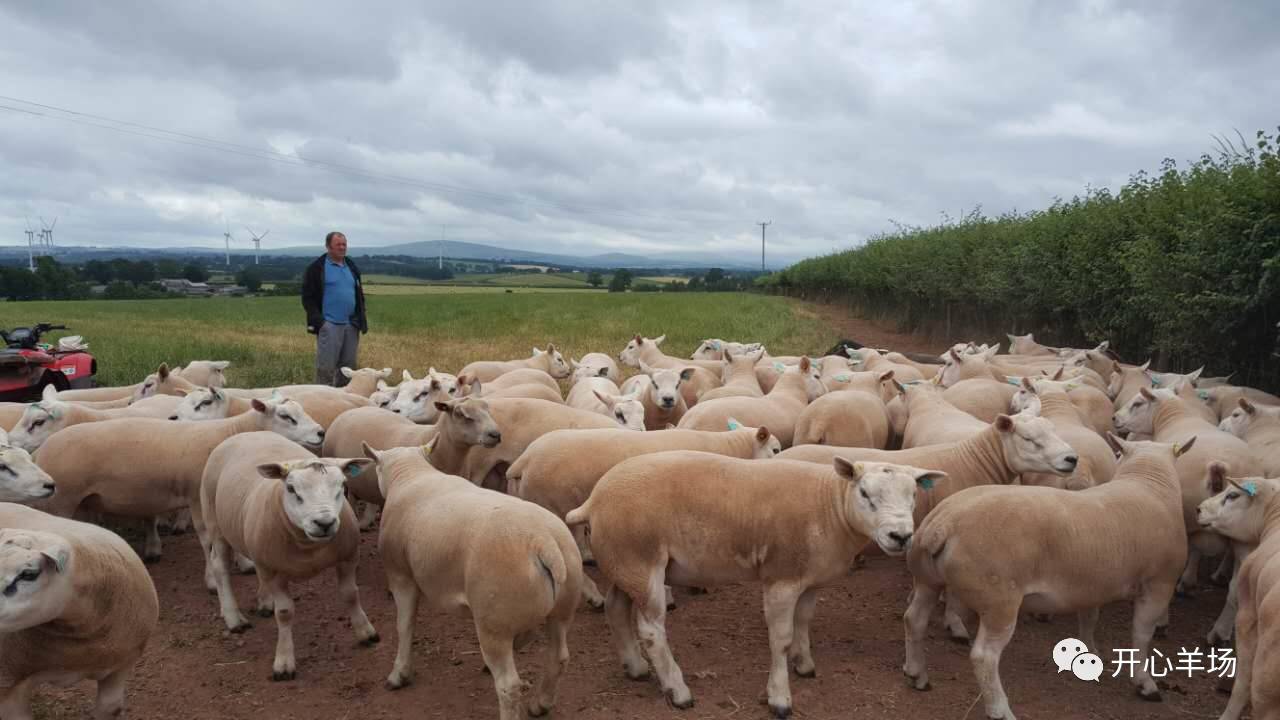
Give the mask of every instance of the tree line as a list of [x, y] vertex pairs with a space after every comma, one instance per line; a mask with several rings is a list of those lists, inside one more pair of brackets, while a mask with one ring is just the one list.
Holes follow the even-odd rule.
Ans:
[[807, 260], [759, 281], [766, 289], [791, 295], [844, 302], [871, 318], [895, 320], [902, 328], [950, 340], [965, 337], [1002, 340], [1004, 332], [1032, 332], [1047, 344], [1080, 346], [1106, 339], [1125, 359], [1139, 363], [1152, 356], [1157, 367], [1191, 369], [1206, 364], [1206, 376], [1236, 372], [1236, 381], [1274, 388], [1280, 386], [1280, 359], [1273, 355], [1280, 312], [1280, 157], [1276, 137], [1259, 131], [1253, 144], [1222, 142], [1218, 153], [1204, 155], [1185, 167], [1167, 159], [1156, 173], [1138, 172], [1116, 192], [1098, 188], [1040, 210], [989, 217], [977, 210], [958, 220], [881, 235], [852, 250]]

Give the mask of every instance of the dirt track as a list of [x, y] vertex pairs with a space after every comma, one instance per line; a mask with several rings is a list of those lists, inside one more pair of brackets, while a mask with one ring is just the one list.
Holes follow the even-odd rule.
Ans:
[[[394, 693], [382, 688], [395, 652], [394, 609], [376, 553], [376, 535], [364, 535], [359, 576], [364, 606], [384, 641], [373, 649], [358, 648], [337, 601], [332, 574], [294, 587], [299, 679], [283, 684], [268, 680], [276, 635], [273, 620], [256, 620], [256, 627], [244, 635], [228, 635], [201, 581], [202, 559], [194, 536], [167, 538], [164, 560], [151, 568], [161, 600], [161, 624], [129, 690], [129, 715], [134, 718], [284, 718], [340, 720], [347, 718], [497, 718], [497, 703], [490, 677], [484, 673], [469, 618], [422, 611], [416, 624], [415, 685]], [[817, 679], [792, 679], [796, 718], [982, 718], [966, 648], [947, 641], [935, 617], [928, 654], [934, 689], [926, 694], [908, 689], [900, 671], [903, 656], [901, 619], [910, 579], [900, 560], [876, 556], [836, 586], [822, 591], [813, 628]], [[768, 718], [764, 696], [769, 648], [758, 586], [720, 588], [704, 596], [676, 595], [680, 606], [667, 620], [672, 647], [698, 703], [688, 711], [668, 708], [655, 681], [633, 682], [622, 676], [602, 614], [582, 610], [570, 636], [572, 657], [553, 717], [593, 719], [640, 718]], [[1217, 717], [1226, 702], [1207, 675], [1173, 677], [1163, 704], [1144, 703], [1134, 695], [1127, 680], [1105, 674], [1099, 683], [1086, 683], [1056, 671], [1050, 652], [1060, 639], [1074, 635], [1074, 619], [1056, 618], [1048, 625], [1024, 618], [1002, 662], [1004, 684], [1020, 719], [1041, 719]], [[1156, 644], [1170, 658], [1182, 647], [1198, 647], [1223, 603], [1224, 591], [1215, 588], [1173, 605], [1170, 637]], [[41, 690], [37, 702], [37, 718], [80, 718], [90, 714], [91, 684], [68, 690]], [[930, 349], [912, 340], [843, 318], [835, 322], [844, 337], [914, 350]], [[1116, 605], [1105, 608], [1098, 634], [1111, 660], [1110, 648], [1128, 646], [1129, 607]], [[542, 641], [520, 652], [517, 662], [526, 681], [540, 674]], [[235, 577], [241, 607], [249, 607], [256, 587], [253, 577]]]

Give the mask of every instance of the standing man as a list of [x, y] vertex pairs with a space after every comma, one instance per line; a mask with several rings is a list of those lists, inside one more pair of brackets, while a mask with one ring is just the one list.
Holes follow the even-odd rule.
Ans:
[[302, 303], [306, 312], [308, 333], [317, 335], [316, 372], [315, 383], [340, 387], [347, 385], [348, 379], [338, 371], [343, 367], [358, 368], [357, 355], [360, 333], [366, 333], [368, 329], [360, 272], [352, 260], [347, 257], [347, 239], [342, 233], [334, 231], [327, 234], [325, 239], [326, 253], [309, 265], [304, 274], [302, 288]]

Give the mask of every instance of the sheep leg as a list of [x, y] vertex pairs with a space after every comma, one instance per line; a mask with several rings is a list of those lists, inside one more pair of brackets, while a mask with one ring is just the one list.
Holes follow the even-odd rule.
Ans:
[[1198, 574], [1201, 556], [1201, 552], [1193, 543], [1189, 543], [1188, 547], [1187, 562], [1182, 575], [1176, 587], [1176, 592], [1179, 597], [1189, 597], [1198, 584]]
[[971, 639], [965, 623], [965, 617], [973, 615], [962, 603], [954, 598], [951, 593], [947, 593], [945, 600], [944, 621], [952, 641], [964, 644], [969, 643]]
[[293, 601], [288, 593], [288, 582], [283, 576], [275, 575], [259, 569], [259, 576], [274, 598], [274, 611], [278, 632], [277, 644], [272, 677], [273, 681], [287, 681], [296, 679], [296, 664], [292, 628], [294, 613]]
[[570, 623], [553, 617], [547, 620], [547, 634], [548, 644], [545, 671], [536, 691], [536, 698], [528, 709], [529, 716], [540, 717], [548, 713], [554, 707], [559, 681], [567, 665], [570, 657], [567, 641], [567, 635]]
[[240, 553], [235, 553], [235, 561], [237, 572], [241, 574], [252, 574], [255, 570], [255, 562]]
[[192, 515], [189, 508], [183, 508], [173, 514], [170, 524], [170, 535], [181, 535], [186, 533], [190, 528], [192, 524]]
[[522, 720], [523, 685], [514, 662], [514, 654], [511, 637], [501, 637], [481, 627], [477, 624], [477, 631], [482, 656], [487, 667], [492, 675], [499, 702], [500, 720]]
[[147, 519], [146, 523], [146, 537], [144, 542], [143, 561], [148, 564], [157, 562], [161, 559], [162, 553], [162, 544], [158, 529], [159, 521], [159, 517], [152, 517]]
[[1097, 648], [1095, 632], [1099, 616], [1100, 608], [1096, 607], [1090, 609], [1077, 612], [1079, 639], [1089, 648]]
[[771, 665], [767, 687], [769, 706], [776, 718], [788, 718], [792, 711], [792, 700], [789, 685], [788, 654], [792, 647], [795, 636], [794, 624], [799, 599], [804, 591], [796, 587], [773, 583], [764, 590], [764, 612], [769, 632]]
[[260, 575], [258, 577], [258, 587], [256, 599], [255, 612], [259, 617], [269, 618], [274, 616], [275, 598], [266, 580]]
[[360, 513], [357, 527], [362, 532], [368, 531], [372, 529], [376, 523], [378, 512], [378, 506], [372, 503], [367, 502], [363, 502]]
[[595, 561], [586, 532], [586, 525], [575, 525], [571, 529], [576, 543], [578, 547], [584, 564], [589, 565], [594, 565]]
[[197, 512], [192, 514], [192, 523], [203, 553], [205, 561], [204, 582], [207, 590], [211, 593], [217, 593], [217, 586], [209, 534], [201, 513]]
[[[1248, 599], [1249, 592], [1247, 587], [1242, 589], [1241, 595], [1244, 599], [1241, 603], [1241, 608], [1237, 617], [1236, 648], [1237, 666], [1228, 704], [1219, 720], [1238, 720], [1251, 701], [1252, 668], [1258, 648], [1258, 639], [1257, 618], [1252, 604]], [[1242, 558], [1237, 567], [1243, 562]]]
[[1016, 626], [1020, 597], [1008, 607], [998, 607], [980, 617], [978, 632], [970, 652], [970, 656], [985, 704], [988, 718], [1000, 718], [1004, 720], [1015, 720], [999, 676], [999, 664], [1003, 651], [1012, 637]]
[[218, 596], [222, 618], [228, 629], [234, 633], [243, 632], [252, 626], [241, 613], [236, 603], [230, 580], [230, 557], [233, 551], [227, 543], [215, 533], [210, 539], [211, 547], [211, 563], [216, 592]]
[[604, 608], [604, 599], [595, 583], [589, 576], [583, 573], [582, 594], [583, 599], [590, 608], [598, 610]]
[[665, 630], [666, 605], [664, 595], [664, 569], [661, 565], [653, 571], [650, 577], [646, 596], [642, 602], [636, 602], [637, 628], [641, 646], [651, 663], [670, 704], [679, 709], [687, 709], [695, 703], [691, 693], [684, 680], [682, 673], [671, 652]]
[[794, 638], [790, 653], [790, 657], [798, 676], [808, 678], [816, 677], [816, 667], [811, 653], [810, 630], [811, 623], [816, 607], [817, 593], [815, 588], [809, 588], [802, 593], [797, 602], [793, 624], [794, 628]]
[[367, 647], [379, 642], [380, 638], [376, 630], [369, 620], [360, 602], [359, 591], [356, 581], [356, 562], [353, 558], [351, 561], [339, 564], [336, 569], [339, 591], [342, 602], [346, 606], [352, 627], [360, 644]]
[[95, 720], [115, 720], [124, 716], [126, 686], [132, 671], [131, 667], [116, 671], [98, 681], [97, 694], [94, 712]]
[[1221, 561], [1218, 567], [1210, 577], [1211, 582], [1220, 587], [1226, 587], [1235, 575], [1236, 559], [1237, 555], [1234, 545], [1223, 556]]
[[615, 585], [609, 588], [605, 596], [604, 603], [606, 619], [611, 629], [611, 634], [620, 657], [627, 677], [634, 680], [643, 680], [649, 676], [649, 664], [641, 652], [636, 631], [636, 623], [633, 617], [633, 600]]
[[908, 607], [904, 616], [906, 659], [902, 670], [911, 682], [913, 688], [923, 691], [931, 689], [927, 671], [924, 644], [932, 611], [938, 601], [939, 589], [916, 582], [914, 586]]
[[1152, 702], [1161, 700], [1160, 691], [1146, 668], [1150, 647], [1156, 624], [1166, 610], [1173, 593], [1173, 587], [1155, 585], [1149, 586], [1135, 599], [1132, 635], [1132, 647], [1138, 650], [1136, 659], [1138, 664], [1134, 672], [1133, 680], [1141, 697]]
[[387, 687], [392, 690], [403, 688], [411, 682], [413, 672], [411, 667], [412, 657], [412, 641], [414, 622], [417, 611], [420, 592], [415, 582], [410, 578], [404, 578], [388, 573], [388, 584], [393, 596], [397, 614], [397, 651], [392, 671], [387, 680]]
[[31, 697], [33, 689], [33, 683], [29, 679], [19, 683], [6, 691], [0, 694], [0, 716], [7, 720], [33, 720], [34, 716], [31, 709]]
[[1232, 543], [1226, 555], [1226, 559], [1234, 560], [1228, 585], [1228, 592], [1223, 609], [1208, 637], [1208, 641], [1211, 646], [1229, 646], [1236, 623], [1236, 618], [1239, 606], [1238, 597], [1238, 591], [1239, 569], [1252, 551], [1253, 547], [1237, 543]]

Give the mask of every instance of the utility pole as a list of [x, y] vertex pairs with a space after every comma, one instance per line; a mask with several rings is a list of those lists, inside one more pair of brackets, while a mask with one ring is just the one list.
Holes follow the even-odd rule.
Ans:
[[31, 226], [28, 218], [25, 233], [28, 239], [29, 251], [29, 271], [34, 273], [35, 271], [34, 259], [35, 247], [34, 235], [35, 233]]
[[438, 269], [443, 270], [443, 252], [445, 239], [445, 233], [447, 225], [443, 224], [441, 226], [441, 235], [438, 250]]
[[772, 224], [772, 221], [756, 222], [761, 228], [761, 268], [762, 272], [765, 272], [765, 245], [766, 229], [768, 225]]

